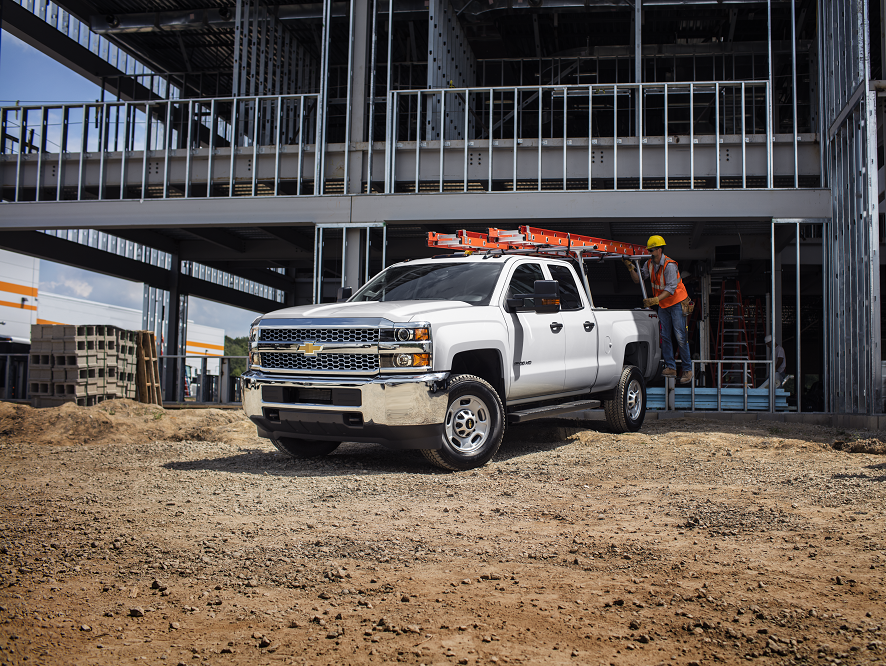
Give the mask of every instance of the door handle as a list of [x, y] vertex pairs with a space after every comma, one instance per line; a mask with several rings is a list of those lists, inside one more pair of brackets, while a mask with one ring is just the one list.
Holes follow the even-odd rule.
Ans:
[[552, 332], [557, 333], [563, 328], [563, 324], [558, 322], [552, 322], [550, 325]]
[[595, 324], [589, 321], [585, 321], [583, 324], [585, 332], [590, 332], [594, 329], [595, 325]]

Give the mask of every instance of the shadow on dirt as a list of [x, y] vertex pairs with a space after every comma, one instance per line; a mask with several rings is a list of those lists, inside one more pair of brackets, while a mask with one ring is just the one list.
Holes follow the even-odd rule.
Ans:
[[[390, 450], [380, 445], [360, 443], [344, 443], [331, 454], [320, 458], [297, 460], [278, 452], [259, 449], [250, 449], [236, 455], [188, 461], [169, 462], [163, 465], [165, 469], [179, 471], [213, 470], [237, 474], [262, 474], [297, 477], [395, 474], [402, 473], [426, 475], [445, 474], [468, 474], [474, 471], [450, 472], [434, 467], [416, 450], [398, 451]], [[552, 451], [571, 444], [569, 436], [579, 431], [598, 428], [605, 433], [605, 425], [597, 422], [581, 422], [558, 419], [553, 419], [510, 426], [506, 432], [502, 445], [492, 463], [518, 462], [523, 457], [534, 453]]]

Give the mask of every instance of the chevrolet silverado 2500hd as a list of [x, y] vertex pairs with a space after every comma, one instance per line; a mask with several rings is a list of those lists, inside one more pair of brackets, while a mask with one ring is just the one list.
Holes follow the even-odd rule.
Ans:
[[328, 454], [342, 442], [377, 442], [394, 449], [420, 449], [430, 462], [445, 469], [462, 470], [484, 465], [498, 450], [507, 424], [602, 406], [609, 426], [617, 432], [638, 431], [645, 416], [646, 384], [660, 369], [659, 320], [651, 309], [617, 310], [595, 308], [577, 261], [540, 256], [494, 253], [426, 259], [389, 266], [345, 302], [286, 308], [257, 318], [250, 329], [249, 367], [242, 377], [243, 407], [262, 437], [269, 438], [280, 451], [297, 458]]

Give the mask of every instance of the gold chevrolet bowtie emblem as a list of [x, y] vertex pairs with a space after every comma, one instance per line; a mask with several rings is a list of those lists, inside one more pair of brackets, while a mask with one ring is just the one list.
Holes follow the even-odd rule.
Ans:
[[314, 344], [309, 342], [305, 344], [297, 346], [296, 351], [305, 353], [307, 355], [311, 355], [315, 354], [319, 351], [322, 351], [323, 346]]

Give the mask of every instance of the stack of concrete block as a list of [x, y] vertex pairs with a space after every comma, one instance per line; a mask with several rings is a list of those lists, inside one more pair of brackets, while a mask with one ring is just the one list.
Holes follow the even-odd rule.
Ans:
[[33, 325], [31, 333], [31, 349], [29, 371], [29, 391], [35, 407], [57, 406], [67, 402], [73, 402], [81, 406], [91, 406], [106, 399], [136, 397], [135, 370], [137, 333], [107, 325]]

